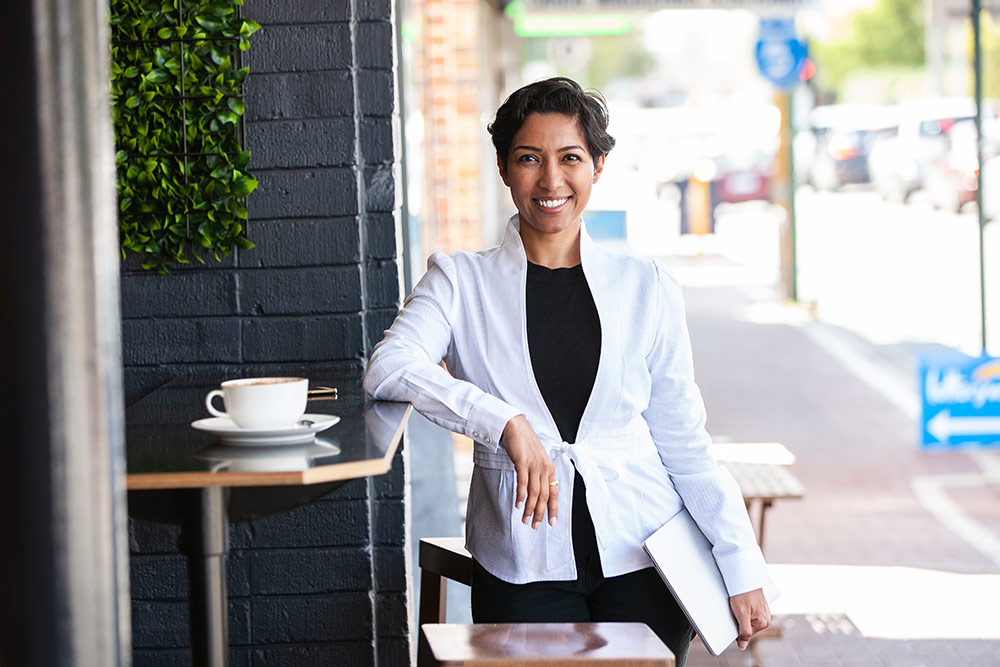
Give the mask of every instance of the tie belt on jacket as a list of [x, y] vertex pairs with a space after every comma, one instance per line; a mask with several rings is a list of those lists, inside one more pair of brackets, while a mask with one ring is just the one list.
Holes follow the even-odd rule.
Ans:
[[[640, 419], [629, 428], [612, 434], [600, 434], [586, 437], [573, 444], [550, 440], [541, 440], [555, 465], [560, 489], [572, 489], [575, 471], [579, 471], [586, 483], [588, 507], [594, 522], [599, 548], [605, 551], [608, 538], [625, 533], [623, 524], [607, 483], [624, 475], [624, 462], [658, 455], [644, 420]], [[551, 570], [564, 565], [572, 556], [572, 523], [568, 516], [553, 528], [543, 522], [544, 538], [546, 542], [546, 568]], [[473, 454], [474, 463], [485, 468], [512, 471], [516, 468], [504, 449], [489, 452], [484, 446], [477, 446]], [[563, 494], [560, 498], [572, 498], [571, 494]], [[572, 506], [562, 502], [561, 507]], [[511, 512], [519, 511], [512, 507]]]

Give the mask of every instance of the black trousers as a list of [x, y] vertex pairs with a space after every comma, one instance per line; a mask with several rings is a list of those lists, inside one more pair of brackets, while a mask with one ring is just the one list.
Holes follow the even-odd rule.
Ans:
[[546, 581], [523, 584], [512, 584], [495, 577], [474, 560], [472, 583], [472, 610], [474, 623], [574, 622], [642, 622], [647, 624], [674, 653], [677, 667], [684, 667], [690, 643], [695, 634], [688, 621], [653, 567], [606, 579], [603, 574], [593, 525], [585, 498], [585, 485], [578, 472], [575, 480], [573, 510], [573, 541], [579, 578], [572, 581]]

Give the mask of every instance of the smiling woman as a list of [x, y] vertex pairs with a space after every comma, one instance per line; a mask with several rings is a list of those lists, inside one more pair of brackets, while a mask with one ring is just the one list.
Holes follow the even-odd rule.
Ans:
[[744, 648], [752, 634], [769, 625], [770, 612], [760, 589], [770, 581], [736, 482], [711, 456], [702, 400], [695, 382], [679, 284], [660, 262], [613, 253], [593, 243], [581, 217], [615, 140], [607, 133], [608, 113], [602, 97], [565, 78], [555, 78], [525, 86], [506, 99], [489, 128], [497, 153], [498, 170], [516, 206], [500, 246], [475, 253], [433, 254], [426, 273], [371, 356], [364, 387], [372, 397], [409, 402], [430, 421], [475, 440], [465, 543], [473, 557], [472, 610], [475, 622], [645, 622], [674, 651], [677, 666], [683, 667], [693, 630], [643, 552], [642, 542], [685, 506], [711, 542], [739, 624], [739, 644]]
[[605, 155], [591, 156], [576, 118], [558, 113], [534, 113], [527, 118], [514, 138], [514, 144], [506, 164], [498, 156], [498, 166], [505, 185], [509, 187], [522, 224], [522, 235], [529, 261], [554, 268], [579, 264], [578, 245], [575, 256], [565, 257], [539, 256], [541, 248], [551, 248], [565, 237], [578, 238], [581, 215], [589, 201], [592, 185], [597, 182], [603, 169]]

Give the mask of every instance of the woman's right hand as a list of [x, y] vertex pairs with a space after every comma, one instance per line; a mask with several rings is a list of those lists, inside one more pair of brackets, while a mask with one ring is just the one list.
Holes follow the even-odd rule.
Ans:
[[558, 486], [551, 483], [556, 481], [555, 465], [551, 459], [524, 415], [518, 415], [507, 422], [502, 435], [502, 442], [515, 467], [517, 486], [516, 506], [519, 510], [524, 502], [522, 523], [528, 523], [529, 517], [533, 515], [531, 523], [533, 529], [538, 529], [548, 508], [550, 526], [555, 526], [558, 513]]

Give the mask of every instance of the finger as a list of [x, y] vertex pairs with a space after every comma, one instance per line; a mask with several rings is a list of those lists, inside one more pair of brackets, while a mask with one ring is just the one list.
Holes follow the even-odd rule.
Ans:
[[517, 491], [515, 507], [520, 509], [527, 495], [528, 484], [527, 469], [525, 468], [516, 468]]
[[548, 501], [551, 487], [548, 484], [547, 478], [542, 477], [540, 480], [540, 489], [535, 508], [534, 517], [532, 523], [532, 527], [537, 530], [543, 519], [548, 506]]
[[737, 645], [740, 650], [744, 650], [748, 646], [749, 641], [753, 634], [751, 621], [749, 611], [745, 609], [741, 609], [737, 618], [738, 624], [738, 630]]
[[558, 484], [549, 486], [550, 491], [548, 501], [549, 525], [554, 527], [557, 524], [558, 508], [559, 489]]
[[527, 494], [525, 500], [524, 509], [522, 517], [522, 523], [529, 524], [529, 517], [534, 513], [537, 502], [539, 490], [539, 475], [535, 472], [531, 472], [527, 477]]
[[753, 632], [755, 634], [769, 627], [771, 622], [771, 619], [769, 611], [765, 609], [759, 615], [755, 616], [751, 619]]

